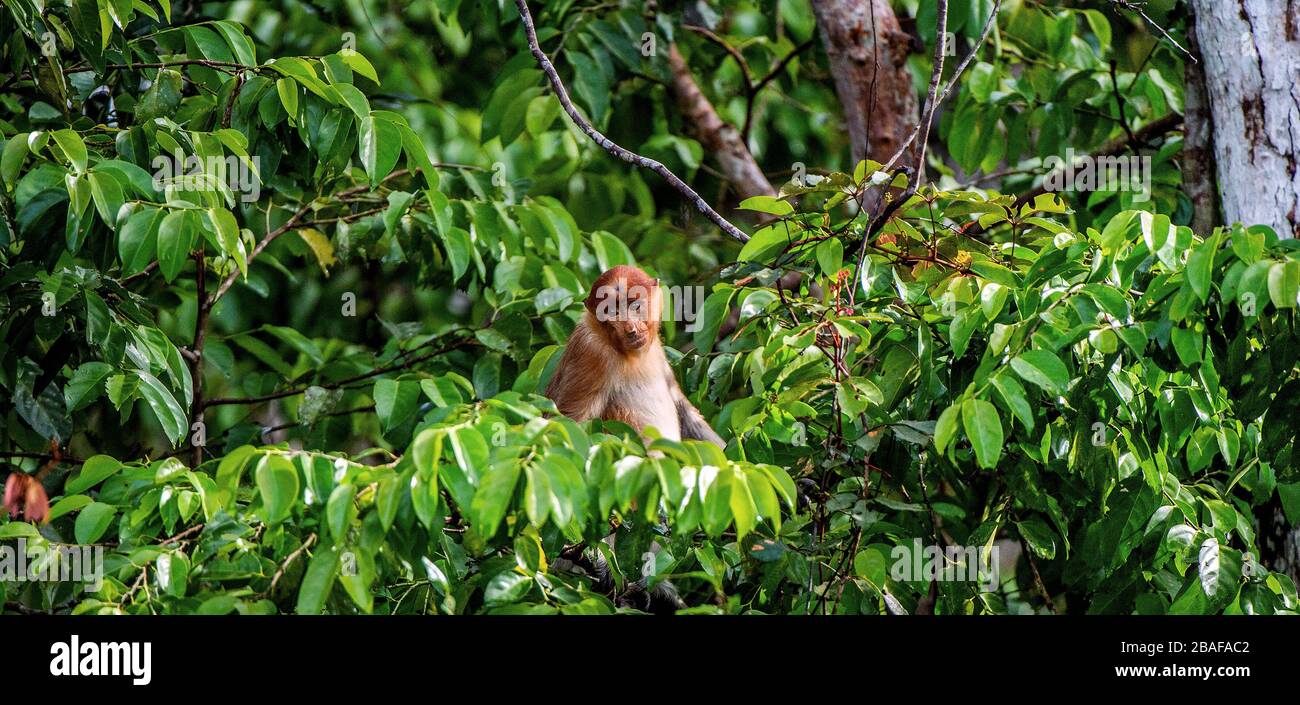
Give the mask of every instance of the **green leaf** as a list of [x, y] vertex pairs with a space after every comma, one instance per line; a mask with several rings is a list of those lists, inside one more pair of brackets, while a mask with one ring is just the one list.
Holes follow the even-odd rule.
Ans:
[[51, 508], [47, 520], [52, 521], [60, 517], [83, 508], [91, 504], [93, 500], [88, 496], [81, 494], [66, 495], [63, 499], [56, 502]]
[[374, 68], [371, 63], [360, 53], [353, 50], [345, 50], [338, 53], [343, 60], [352, 70], [373, 81], [377, 86], [381, 83]]
[[86, 362], [78, 368], [68, 382], [64, 390], [65, 407], [69, 412], [76, 411], [88, 405], [96, 399], [104, 392], [104, 380], [114, 372], [114, 368], [106, 363], [97, 361]]
[[0, 155], [0, 176], [6, 185], [12, 187], [17, 183], [19, 172], [26, 157], [30, 152], [28, 141], [30, 133], [16, 133], [6, 141], [3, 151]]
[[157, 235], [157, 244], [159, 268], [168, 283], [183, 269], [195, 244], [197, 237], [196, 226], [189, 210], [172, 210], [160, 223]]
[[730, 506], [735, 523], [738, 540], [750, 533], [755, 527], [757, 520], [757, 509], [755, 501], [748, 484], [742, 471], [732, 468], [733, 478], [731, 483]]
[[817, 247], [815, 252], [818, 263], [823, 273], [828, 276], [835, 277], [843, 267], [843, 258], [844, 252], [843, 245], [839, 239], [833, 238], [823, 242]]
[[937, 450], [942, 454], [946, 449], [952, 442], [957, 432], [960, 412], [960, 405], [954, 404], [947, 407], [940, 415], [936, 423], [934, 435], [934, 442]]
[[1297, 307], [1297, 297], [1300, 293], [1300, 260], [1287, 260], [1289, 261], [1273, 263], [1269, 269], [1267, 282], [1269, 295], [1275, 307], [1282, 309]]
[[521, 469], [519, 463], [512, 458], [502, 462], [496, 463], [484, 473], [469, 508], [469, 516], [477, 531], [487, 537], [495, 534], [510, 505]]
[[1210, 292], [1213, 263], [1220, 239], [1216, 237], [1204, 242], [1193, 251], [1189, 257], [1185, 269], [1185, 274], [1190, 285], [1196, 295], [1203, 303], [1207, 301]]
[[780, 216], [793, 215], [794, 209], [788, 201], [771, 196], [753, 196], [742, 201], [737, 208]]
[[292, 462], [285, 456], [273, 453], [263, 456], [256, 469], [256, 483], [263, 505], [261, 514], [264, 521], [270, 526], [274, 526], [287, 519], [298, 497], [300, 486], [298, 473]]
[[93, 456], [85, 461], [77, 475], [71, 478], [66, 482], [63, 490], [65, 495], [75, 495], [98, 484], [122, 469], [123, 465], [115, 459], [103, 454]]
[[473, 255], [473, 245], [469, 233], [461, 228], [453, 227], [439, 230], [438, 234], [452, 268], [452, 280], [457, 282], [468, 269]]
[[1231, 589], [1235, 591], [1236, 585], [1229, 586], [1223, 579], [1221, 568], [1222, 551], [1217, 539], [1212, 537], [1205, 540], [1201, 545], [1198, 557], [1198, 573], [1201, 586], [1205, 595], [1212, 599], [1227, 595], [1227, 590]]
[[125, 199], [122, 189], [118, 181], [111, 173], [105, 172], [91, 171], [87, 176], [96, 210], [102, 221], [110, 227], [115, 227], [118, 213]]
[[234, 449], [225, 455], [219, 463], [215, 479], [218, 489], [231, 493], [232, 500], [249, 459], [256, 455], [256, 449], [248, 444]]
[[12, 521], [6, 524], [0, 525], [0, 539], [25, 538], [38, 538], [41, 536], [38, 530], [34, 525], [24, 522]]
[[497, 606], [517, 602], [527, 593], [532, 584], [532, 580], [528, 576], [512, 570], [508, 570], [497, 574], [489, 581], [484, 591], [484, 602], [490, 606]]
[[562, 106], [553, 95], [548, 94], [535, 97], [528, 103], [525, 120], [525, 127], [528, 133], [535, 136], [540, 135], [548, 130], [562, 110]]
[[185, 410], [176, 400], [172, 393], [155, 377], [146, 371], [138, 370], [134, 373], [139, 377], [139, 390], [162, 426], [167, 438], [174, 444], [178, 443], [185, 435], [188, 428], [188, 423]]
[[419, 403], [420, 387], [415, 381], [401, 382], [389, 379], [381, 379], [376, 382], [373, 393], [376, 406], [376, 412], [381, 422], [382, 428], [385, 434], [414, 416]]
[[707, 297], [695, 323], [697, 327], [694, 333], [694, 344], [701, 354], [707, 355], [713, 350], [720, 327], [730, 311], [730, 302], [736, 290], [729, 287], [725, 287], [712, 293]]
[[1069, 371], [1057, 355], [1044, 350], [1030, 350], [1011, 360], [1010, 365], [1019, 376], [1053, 394], [1059, 395], [1064, 393], [1069, 383]]
[[292, 124], [296, 124], [299, 102], [299, 86], [294, 80], [287, 78], [280, 78], [276, 80], [276, 90], [282, 105]]
[[964, 429], [974, 449], [979, 466], [987, 469], [995, 467], [1002, 453], [1004, 440], [1003, 430], [998, 412], [992, 404], [986, 401], [975, 399], [967, 399], [962, 405], [962, 418]]
[[610, 100], [612, 94], [605, 74], [596, 61], [587, 55], [576, 51], [565, 52], [565, 56], [574, 68], [574, 91], [578, 97], [587, 107], [592, 121], [595, 125], [602, 125], [609, 110]]
[[184, 81], [182, 75], [173, 69], [164, 68], [159, 70], [152, 83], [136, 105], [135, 118], [137, 125], [151, 122], [158, 118], [168, 118], [175, 114], [182, 101]]
[[365, 95], [356, 87], [346, 83], [340, 83], [332, 86], [339, 94], [344, 103], [353, 113], [359, 122], [363, 122], [369, 119], [371, 110], [369, 102]]
[[742, 248], [737, 257], [738, 261], [746, 262], [767, 263], [791, 243], [799, 238], [801, 231], [786, 220], [775, 224], [766, 226], [756, 231]]
[[105, 533], [117, 512], [117, 508], [113, 505], [99, 502], [95, 502], [82, 509], [78, 515], [74, 525], [74, 535], [78, 544], [93, 544]]
[[1026, 431], [1032, 432], [1035, 424], [1033, 410], [1027, 399], [1023, 386], [1013, 377], [1004, 373], [1000, 373], [993, 376], [990, 381], [1004, 402], [1007, 409], [1019, 420]]
[[188, 581], [189, 563], [179, 551], [163, 553], [155, 560], [155, 577], [163, 591], [174, 597], [184, 597]]
[[156, 241], [160, 226], [167, 212], [157, 208], [145, 208], [132, 214], [118, 232], [118, 246], [119, 256], [122, 262], [122, 276], [129, 277], [143, 271], [156, 257], [157, 249]]
[[527, 516], [532, 524], [539, 527], [544, 525], [552, 507], [554, 490], [551, 485], [550, 475], [545, 468], [537, 464], [532, 464], [525, 467], [526, 482], [524, 497], [524, 505]]
[[1016, 523], [1017, 528], [1027, 544], [1039, 557], [1049, 560], [1055, 559], [1056, 553], [1056, 543], [1055, 534], [1045, 521], [1037, 517], [1033, 517]]
[[385, 119], [377, 118], [372, 115], [361, 121], [359, 148], [361, 161], [369, 178], [372, 187], [376, 187], [380, 181], [390, 173], [396, 164], [402, 149], [402, 138], [397, 126]]
[[1277, 491], [1286, 517], [1292, 525], [1300, 524], [1300, 482], [1277, 483]]
[[51, 133], [52, 138], [79, 174], [87, 169], [88, 161], [88, 156], [85, 144], [81, 136], [75, 131], [68, 128]]
[[330, 534], [336, 542], [341, 542], [347, 539], [348, 531], [357, 515], [357, 509], [354, 503], [356, 488], [350, 484], [345, 482], [336, 486], [328, 498], [326, 508], [327, 524]]
[[337, 550], [332, 546], [324, 546], [315, 551], [304, 575], [299, 591], [295, 611], [299, 614], [320, 614], [338, 576], [339, 558]]

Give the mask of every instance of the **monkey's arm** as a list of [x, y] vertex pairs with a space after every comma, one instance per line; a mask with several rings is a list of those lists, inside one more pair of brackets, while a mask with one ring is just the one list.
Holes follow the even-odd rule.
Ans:
[[680, 438], [685, 439], [693, 439], [711, 442], [721, 448], [725, 448], [725, 442], [710, 426], [702, 414], [686, 397], [676, 382], [675, 378], [669, 369], [669, 378], [671, 391], [679, 423]]
[[599, 393], [603, 384], [600, 378], [601, 365], [595, 363], [589, 334], [584, 323], [580, 324], [568, 342], [552, 378], [547, 386], [545, 395], [555, 402], [560, 413], [576, 421], [581, 422], [600, 415], [604, 404], [603, 398]]

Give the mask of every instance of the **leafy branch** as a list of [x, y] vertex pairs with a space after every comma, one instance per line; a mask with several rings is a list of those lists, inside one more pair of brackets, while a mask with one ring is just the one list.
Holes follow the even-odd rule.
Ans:
[[617, 144], [604, 135], [582, 116], [574, 105], [553, 64], [539, 45], [533, 20], [525, 0], [516, 0], [516, 5], [524, 24], [526, 38], [532, 54], [548, 77], [551, 86], [566, 113], [583, 133], [603, 149], [619, 159], [657, 173], [675, 189], [685, 196], [701, 213], [727, 235], [742, 243], [749, 241], [749, 236], [731, 223], [711, 206], [694, 190], [663, 164], [653, 159], [639, 155]]

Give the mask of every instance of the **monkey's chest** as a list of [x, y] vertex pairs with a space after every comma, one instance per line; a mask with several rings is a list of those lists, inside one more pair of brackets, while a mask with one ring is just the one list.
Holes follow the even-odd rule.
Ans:
[[673, 440], [680, 440], [680, 430], [679, 421], [670, 388], [663, 378], [652, 379], [630, 380], [610, 391], [599, 418], [624, 422], [641, 431], [650, 426], [656, 428], [662, 437]]

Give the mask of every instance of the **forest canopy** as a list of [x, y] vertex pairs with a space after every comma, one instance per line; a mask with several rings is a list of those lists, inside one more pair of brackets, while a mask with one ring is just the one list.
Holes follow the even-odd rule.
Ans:
[[[93, 580], [0, 581], [5, 612], [97, 614], [605, 613], [660, 611], [655, 589], [673, 585], [677, 614], [1271, 614], [1297, 611], [1300, 472], [1294, 458], [1300, 411], [1300, 259], [1295, 215], [1272, 190], [1254, 194], [1277, 218], [1215, 179], [1238, 165], [1229, 135], [1267, 136], [1276, 114], [1232, 132], [1206, 109], [1227, 52], [1268, 53], [1228, 32], [1196, 37], [1201, 1], [807, 0], [636, 2], [485, 0], [172, 3], [167, 0], [5, 0], [0, 15], [0, 464], [7, 479], [0, 540], [47, 569], [67, 547], [89, 547], [102, 570]], [[561, 415], [544, 393], [595, 278], [618, 264], [636, 264], [674, 292], [661, 334], [680, 386], [726, 447]]]

